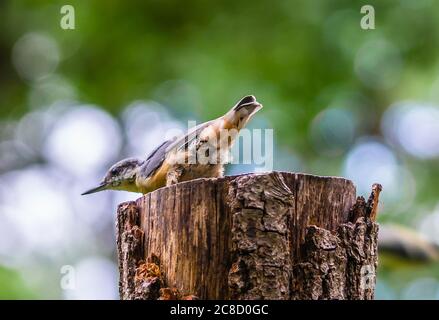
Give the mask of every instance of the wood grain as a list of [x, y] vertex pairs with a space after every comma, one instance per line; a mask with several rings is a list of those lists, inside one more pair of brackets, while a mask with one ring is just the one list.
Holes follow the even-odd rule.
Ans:
[[[376, 242], [378, 227], [375, 221], [379, 192], [375, 192], [375, 198], [367, 202], [361, 197], [357, 199], [354, 185], [351, 181], [336, 177], [322, 177], [296, 173], [273, 172], [265, 174], [250, 174], [212, 179], [198, 179], [159, 189], [143, 196], [136, 201], [122, 204], [118, 210], [118, 242], [120, 277], [120, 291], [122, 299], [156, 299], [160, 288], [174, 288], [176, 298], [186, 296], [197, 297], [203, 299], [373, 299], [374, 277], [377, 263]], [[137, 282], [133, 280], [137, 270], [142, 264], [153, 261], [160, 267], [161, 277], [149, 277]]]

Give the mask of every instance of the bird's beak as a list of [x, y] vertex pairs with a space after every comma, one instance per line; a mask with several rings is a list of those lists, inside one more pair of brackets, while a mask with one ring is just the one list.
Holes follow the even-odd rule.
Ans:
[[104, 183], [102, 183], [97, 187], [93, 188], [87, 191], [86, 191], [80, 195], [85, 195], [94, 193], [105, 190], [107, 189], [108, 185]]

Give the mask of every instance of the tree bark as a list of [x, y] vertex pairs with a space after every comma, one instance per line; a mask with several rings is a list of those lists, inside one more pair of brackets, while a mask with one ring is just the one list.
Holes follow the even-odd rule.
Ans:
[[267, 174], [250, 174], [213, 179], [199, 179], [177, 184], [148, 193], [134, 202], [123, 203], [118, 207], [117, 224], [117, 233], [120, 279], [120, 299], [373, 299], [377, 261], [377, 240], [378, 226], [375, 222], [380, 186], [376, 184], [368, 201], [361, 197], [357, 198], [355, 188], [351, 181], [336, 177], [322, 177], [295, 173], [274, 172]]

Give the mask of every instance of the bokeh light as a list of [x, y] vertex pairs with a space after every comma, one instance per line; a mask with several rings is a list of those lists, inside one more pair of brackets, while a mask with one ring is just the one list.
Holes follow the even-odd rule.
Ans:
[[72, 299], [78, 299], [82, 300], [86, 299], [91, 300], [109, 300], [118, 298], [118, 290], [117, 286], [118, 278], [117, 268], [114, 262], [102, 257], [87, 257], [79, 262], [74, 268], [74, 282], [75, 284], [74, 289], [64, 291], [65, 298]]
[[386, 189], [390, 190], [396, 186], [396, 181], [398, 173], [398, 165], [396, 157], [392, 151], [388, 147], [376, 140], [372, 139], [365, 139], [354, 146], [347, 156], [344, 166], [344, 175], [353, 180], [357, 186], [357, 191], [361, 194], [367, 194], [371, 189], [372, 184], [379, 181]]
[[53, 73], [57, 67], [60, 59], [60, 53], [56, 42], [51, 36], [41, 33], [31, 32], [21, 37], [16, 43], [12, 51], [12, 60], [17, 71], [21, 77], [25, 80], [35, 81], [40, 79]]
[[403, 66], [403, 63], [400, 52], [393, 44], [386, 40], [380, 38], [371, 40], [363, 44], [356, 54], [354, 70], [359, 79], [368, 87], [380, 90], [388, 89], [395, 85], [400, 78]]
[[436, 279], [432, 278], [421, 278], [413, 281], [405, 288], [402, 295], [402, 299], [412, 300], [433, 299], [439, 299], [439, 283]]
[[64, 244], [69, 243], [69, 229], [73, 216], [70, 203], [67, 194], [59, 187], [62, 182], [60, 176], [48, 168], [31, 167], [25, 170], [15, 171], [5, 174], [0, 177], [2, 187], [0, 190], [1, 208], [0, 212], [2, 217], [7, 219], [13, 228], [2, 234], [2, 237], [10, 237], [17, 240], [15, 243], [16, 249], [11, 254], [15, 255], [25, 253], [27, 248], [41, 252], [54, 255], [58, 250], [62, 250]]
[[327, 156], [336, 156], [340, 155], [347, 150], [354, 140], [355, 134], [356, 119], [351, 111], [338, 108], [330, 108], [322, 111], [315, 117], [311, 125], [310, 135], [316, 151]]
[[393, 105], [388, 109], [382, 119], [381, 127], [387, 139], [391, 142], [403, 148], [409, 154], [415, 157], [423, 159], [431, 159], [439, 156], [439, 107], [434, 105], [416, 102], [402, 102]]
[[75, 90], [68, 80], [59, 75], [53, 74], [34, 83], [29, 93], [28, 101], [30, 107], [35, 108], [51, 106], [55, 102], [59, 103], [62, 101], [74, 101], [76, 97], [76, 93]]
[[385, 191], [382, 195], [381, 210], [384, 214], [389, 211], [397, 213], [408, 209], [412, 203], [416, 194], [416, 184], [412, 175], [408, 169], [404, 167], [397, 158], [394, 151], [376, 138], [364, 137], [358, 141], [348, 153], [343, 166], [343, 175], [353, 180], [357, 188], [357, 193], [366, 197], [370, 194], [373, 183], [380, 183]]
[[163, 106], [155, 102], [147, 102], [137, 101], [128, 105], [122, 115], [123, 123], [127, 133], [128, 147], [125, 153], [139, 157], [145, 157], [162, 142], [175, 136], [187, 131], [187, 127], [185, 127], [179, 122], [171, 117]]
[[77, 106], [64, 113], [51, 131], [44, 149], [48, 160], [60, 167], [72, 173], [79, 175], [83, 175], [95, 172], [116, 159], [121, 147], [121, 131], [116, 121], [109, 115], [103, 111], [92, 106]]
[[[163, 141], [187, 130], [188, 119], [198, 124], [221, 115], [244, 94], [255, 94], [264, 106], [248, 127], [274, 130], [274, 169], [351, 178], [356, 185], [358, 195], [368, 197], [374, 182], [383, 184], [378, 217], [381, 226], [392, 223], [416, 230], [421, 237], [439, 245], [439, 213], [437, 180], [439, 176], [439, 55], [438, 0], [401, 0], [375, 5], [375, 30], [363, 30], [360, 25], [361, 15], [359, 3], [344, 1], [333, 4], [326, 1], [278, 2], [263, 1], [252, 4], [251, 11], [244, 1], [234, 1], [233, 7], [218, 5], [207, 13], [205, 3], [189, 1], [190, 13], [155, 4], [142, 3], [142, 10], [134, 10], [123, 1], [100, 2], [86, 1], [76, 3], [76, 30], [62, 30], [59, 24], [59, 7], [47, 0], [32, 4], [9, 0], [1, 2], [0, 19], [4, 25], [0, 44], [0, 297], [64, 298], [69, 299], [100, 298], [117, 299], [117, 270], [115, 254], [115, 216], [118, 203], [139, 198], [139, 193], [105, 191], [85, 197], [80, 193], [97, 184], [110, 166], [125, 157], [144, 157]], [[404, 265], [396, 264], [378, 269], [377, 298], [438, 298], [439, 269], [437, 263], [414, 265], [405, 260]], [[78, 287], [72, 291], [62, 290], [60, 268], [66, 264], [75, 267]], [[227, 166], [227, 175], [263, 170], [255, 164]], [[115, 21], [121, 21], [121, 28], [111, 28]]]
[[439, 246], [439, 203], [436, 207], [436, 209], [432, 212], [428, 214], [423, 217], [419, 224], [419, 229], [422, 234], [435, 243]]

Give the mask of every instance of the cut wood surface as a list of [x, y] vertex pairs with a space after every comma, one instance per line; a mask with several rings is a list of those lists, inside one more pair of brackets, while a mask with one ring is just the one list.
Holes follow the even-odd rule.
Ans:
[[361, 197], [357, 198], [355, 188], [351, 181], [336, 177], [322, 177], [295, 173], [274, 172], [265, 174], [250, 174], [220, 178], [192, 180], [156, 190], [134, 201], [121, 204], [118, 209], [117, 230], [121, 299], [357, 299], [373, 299], [377, 261], [377, 238], [378, 226], [375, 221], [380, 186], [375, 184], [369, 201]]

